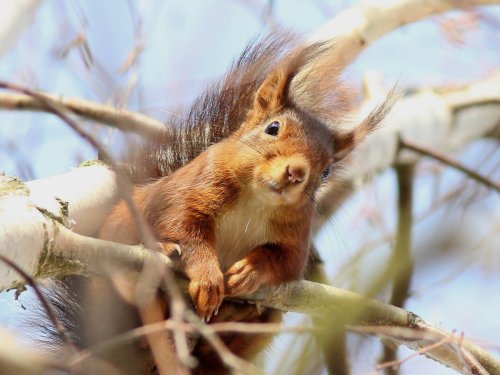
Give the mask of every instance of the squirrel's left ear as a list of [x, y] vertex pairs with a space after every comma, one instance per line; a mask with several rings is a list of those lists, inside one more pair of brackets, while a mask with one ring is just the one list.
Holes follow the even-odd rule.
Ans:
[[358, 125], [353, 129], [348, 131], [344, 131], [336, 129], [333, 131], [334, 145], [334, 160], [339, 161], [345, 158], [356, 147], [364, 140], [367, 135], [377, 128], [393, 105], [392, 94], [389, 95], [382, 104], [378, 106]]

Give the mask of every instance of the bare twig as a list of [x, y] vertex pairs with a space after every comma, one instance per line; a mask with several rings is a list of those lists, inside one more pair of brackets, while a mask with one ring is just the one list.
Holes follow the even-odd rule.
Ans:
[[458, 371], [464, 374], [475, 374], [484, 375], [495, 374], [499, 371], [499, 366], [486, 370], [475, 355], [470, 352], [469, 348], [464, 345], [465, 342], [463, 332], [460, 336], [456, 337], [454, 333], [450, 334], [425, 324], [414, 327], [366, 326], [353, 326], [349, 327], [350, 331], [366, 334], [375, 335], [393, 340], [396, 342], [403, 343], [416, 350], [416, 353], [402, 360], [397, 360], [383, 363], [376, 367], [376, 371], [385, 370], [391, 367], [398, 368], [402, 363], [418, 354], [423, 354], [431, 357], [436, 354], [448, 360], [448, 365]]
[[[165, 127], [161, 122], [139, 113], [116, 108], [106, 105], [99, 104], [92, 101], [75, 98], [69, 98], [58, 95], [50, 94], [43, 94], [48, 98], [67, 110], [79, 116], [105, 124], [112, 126], [124, 131], [128, 131], [151, 137], [157, 136], [160, 132], [164, 131]], [[47, 112], [47, 107], [37, 99], [27, 94], [0, 93], [0, 109], [11, 110], [22, 110]]]
[[441, 346], [445, 344], [451, 340], [451, 337], [446, 337], [434, 343], [424, 347], [407, 356], [403, 358], [385, 362], [379, 363], [376, 367], [376, 372], [382, 371], [382, 370], [399, 368], [402, 364], [415, 357], [424, 354]]
[[220, 358], [225, 365], [232, 369], [248, 375], [263, 374], [262, 370], [251, 363], [240, 358], [231, 352], [226, 346], [219, 336], [211, 329], [210, 325], [204, 324], [193, 312], [188, 310], [185, 314], [186, 320], [194, 325], [199, 333], [207, 340], [220, 357]]
[[21, 277], [25, 279], [27, 283], [31, 286], [51, 322], [56, 330], [58, 334], [61, 339], [74, 354], [79, 352], [77, 348], [70, 338], [65, 328], [61, 323], [57, 317], [52, 307], [47, 299], [43, 294], [37, 284], [35, 280], [20, 267], [12, 261], [1, 254], [0, 255], [0, 260], [6, 264], [18, 273]]
[[[172, 319], [168, 319], [160, 322], [145, 325], [126, 332], [81, 351], [74, 356], [69, 362], [73, 365], [79, 363], [87, 359], [91, 356], [101, 353], [121, 345], [125, 345], [149, 334], [164, 331], [181, 331], [187, 333], [197, 333], [197, 329], [192, 323], [182, 322], [180, 325]], [[223, 332], [235, 332], [245, 334], [253, 334], [257, 333], [270, 334], [301, 334], [314, 332], [313, 328], [300, 326], [284, 327], [280, 324], [276, 323], [250, 323], [228, 322], [218, 323], [210, 324], [210, 329], [214, 332], [218, 333]]]
[[430, 149], [426, 147], [407, 140], [400, 140], [400, 146], [409, 150], [414, 151], [422, 155], [430, 157], [440, 162], [460, 171], [464, 173], [471, 178], [488, 187], [500, 193], [500, 184], [493, 181], [485, 177], [465, 166], [459, 162], [437, 151]]

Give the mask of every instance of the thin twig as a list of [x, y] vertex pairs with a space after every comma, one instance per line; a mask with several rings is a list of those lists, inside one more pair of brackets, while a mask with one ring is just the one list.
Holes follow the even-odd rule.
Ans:
[[75, 354], [79, 352], [78, 348], [75, 345], [71, 340], [65, 328], [61, 323], [58, 318], [51, 305], [41, 291], [36, 282], [31, 276], [15, 263], [11, 260], [4, 256], [5, 255], [0, 254], [0, 260], [6, 264], [18, 273], [21, 277], [25, 279], [27, 283], [32, 287], [35, 294], [42, 305], [47, 315], [57, 332], [61, 339], [68, 347]]
[[424, 347], [405, 357], [400, 359], [396, 359], [391, 361], [380, 363], [376, 366], [376, 372], [378, 372], [386, 369], [390, 369], [399, 368], [402, 364], [415, 357], [424, 354], [437, 348], [445, 344], [450, 341], [451, 341], [452, 337], [446, 337], [434, 343]]
[[[166, 289], [169, 290], [171, 298], [170, 308], [171, 318], [176, 325], [179, 326], [185, 323], [185, 315], [188, 309], [179, 288], [168, 288], [169, 284], [176, 283], [173, 275], [170, 271], [164, 275]], [[175, 346], [181, 367], [188, 368], [193, 368], [198, 363], [195, 357], [191, 355], [186, 334], [180, 330], [174, 330], [173, 335]]]
[[[161, 132], [165, 130], [165, 125], [159, 121], [139, 113], [123, 109], [119, 109], [109, 106], [78, 98], [69, 98], [53, 94], [45, 93], [44, 95], [60, 106], [77, 115], [84, 118], [115, 127], [123, 131], [133, 132], [148, 137], [155, 137]], [[0, 93], [0, 109], [10, 110], [33, 111], [38, 111], [47, 112], [47, 107], [37, 99], [28, 94]], [[4, 87], [14, 85], [6, 83], [3, 83]]]
[[186, 320], [194, 325], [197, 329], [210, 344], [225, 365], [230, 368], [238, 371], [244, 374], [252, 375], [259, 374], [263, 374], [262, 370], [251, 363], [242, 359], [231, 352], [226, 346], [222, 340], [210, 326], [202, 322], [199, 317], [189, 310], [185, 312]]
[[488, 187], [500, 193], [500, 184], [495, 182], [463, 165], [463, 164], [439, 152], [431, 149], [424, 146], [413, 143], [413, 142], [401, 139], [400, 142], [400, 146], [409, 150], [411, 150], [425, 156], [430, 157], [440, 162], [460, 171], [464, 173], [471, 178]]
[[[150, 334], [162, 331], [181, 331], [185, 333], [195, 333], [199, 330], [191, 323], [183, 322], [179, 324], [172, 319], [168, 319], [163, 321], [138, 327], [99, 343], [77, 353], [69, 362], [73, 365], [79, 363], [94, 355], [99, 354], [116, 347], [128, 344]], [[218, 333], [225, 332], [235, 332], [245, 334], [254, 334], [258, 333], [265, 334], [297, 334], [310, 333], [316, 331], [313, 328], [300, 326], [288, 327], [284, 327], [278, 323], [251, 323], [229, 322], [218, 323], [210, 324], [210, 329], [214, 332]]]

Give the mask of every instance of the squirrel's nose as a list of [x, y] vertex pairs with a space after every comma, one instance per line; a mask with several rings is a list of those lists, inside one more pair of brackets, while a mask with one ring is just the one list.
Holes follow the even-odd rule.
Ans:
[[305, 177], [306, 173], [304, 166], [298, 165], [288, 165], [286, 169], [287, 175], [288, 175], [288, 179], [290, 183], [299, 183], [303, 181]]

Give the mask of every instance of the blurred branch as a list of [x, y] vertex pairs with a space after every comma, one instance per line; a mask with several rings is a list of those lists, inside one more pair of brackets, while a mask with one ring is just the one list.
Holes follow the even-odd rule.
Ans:
[[263, 371], [251, 363], [242, 359], [230, 351], [226, 346], [222, 340], [210, 326], [201, 321], [201, 320], [193, 311], [186, 311], [186, 320], [195, 326], [197, 330], [210, 344], [215, 351], [220, 357], [221, 359], [228, 368], [238, 371], [240, 373], [250, 375], [263, 375]]
[[351, 326], [350, 331], [366, 334], [376, 335], [382, 338], [386, 338], [401, 344], [405, 344], [416, 352], [405, 358], [379, 364], [376, 368], [374, 373], [392, 366], [398, 367], [404, 362], [417, 355], [423, 354], [432, 358], [436, 355], [450, 358], [449, 355], [455, 355], [454, 359], [458, 368], [449, 366], [464, 374], [470, 374], [487, 375], [496, 374], [499, 368], [497, 363], [493, 368], [488, 368], [478, 361], [477, 357], [471, 353], [464, 339], [463, 334], [457, 337], [453, 334], [449, 334], [445, 332], [429, 326], [422, 329], [422, 327], [416, 329], [412, 328], [383, 326]]
[[[352, 155], [350, 165], [343, 171], [342, 180], [324, 190], [318, 200], [318, 213], [314, 228], [315, 232], [323, 225], [361, 182], [362, 176], [383, 170], [398, 162], [415, 162], [418, 156], [412, 151], [398, 152], [400, 139], [404, 139], [439, 150], [452, 150], [460, 148], [469, 142], [496, 132], [500, 129], [500, 104], [485, 105], [477, 102], [477, 94], [466, 96], [476, 105], [465, 106], [466, 101], [456, 101], [457, 107], [453, 107], [450, 97], [454, 91], [449, 90], [445, 93], [436, 89], [435, 91], [421, 90], [405, 96], [396, 101], [391, 111], [378, 129], [365, 140]], [[500, 101], [500, 75], [496, 75], [466, 86], [476, 93], [482, 88], [488, 91], [488, 97], [495, 95]], [[362, 118], [381, 102], [382, 97], [377, 100], [366, 100], [355, 115], [356, 118]], [[455, 92], [466, 92], [467, 88], [462, 87]], [[477, 126], [469, 126], [472, 120]]]
[[55, 359], [51, 359], [46, 355], [20, 344], [16, 338], [9, 332], [0, 326], [0, 374], [5, 375], [9, 375], [13, 374], [20, 375], [45, 375], [51, 373], [68, 373], [69, 369], [59, 364]]
[[[89, 132], [83, 129], [74, 119], [66, 107], [60, 105], [58, 101], [51, 98], [46, 95], [15, 84], [0, 82], [0, 88], [8, 89], [31, 97], [36, 100], [50, 112], [54, 114], [62, 120], [83, 139], [92, 146], [115, 173], [117, 180], [116, 182], [119, 194], [125, 203], [138, 229], [145, 246], [144, 250], [149, 254], [144, 259], [144, 266], [141, 271], [134, 301], [142, 316], [151, 316], [145, 311], [151, 306], [151, 302], [156, 298], [154, 292], [147, 295], [141, 291], [147, 286], [156, 289], [164, 281], [170, 296], [170, 303], [174, 309], [173, 317], [179, 320], [187, 308], [177, 288], [171, 268], [163, 262], [164, 258], [160, 252], [154, 250], [157, 244], [156, 240], [149, 225], [132, 198], [132, 188], [131, 181], [98, 140]], [[179, 355], [181, 367], [189, 367], [192, 363], [191, 358]], [[160, 375], [164, 375], [168, 370], [164, 362], [158, 360]], [[179, 353], [185, 353], [182, 349], [186, 346], [187, 338], [175, 342], [179, 345]], [[154, 341], [165, 348], [169, 348], [165, 340], [156, 337]], [[152, 347], [153, 353], [158, 358], [157, 343]], [[44, 247], [39, 254], [43, 255], [47, 249]]]
[[[329, 375], [346, 375], [350, 374], [349, 356], [347, 350], [345, 327], [337, 323], [333, 325], [328, 321], [326, 321], [319, 316], [312, 316], [312, 320], [315, 328], [314, 334], [314, 338], [322, 351], [323, 359]], [[309, 263], [307, 270], [306, 279], [311, 281], [328, 285], [330, 284], [324, 268], [323, 263], [315, 246], [311, 243], [311, 253], [309, 257]], [[332, 326], [336, 328], [332, 330]]]
[[[332, 322], [337, 319], [350, 320], [350, 324], [376, 326], [384, 326], [396, 330], [400, 327], [409, 329], [413, 336], [402, 339], [399, 331], [394, 332], [388, 331], [384, 333], [386, 337], [399, 344], [403, 344], [414, 350], [418, 350], [440, 340], [450, 334], [429, 325], [416, 315], [400, 308], [371, 299], [356, 293], [320, 284], [304, 281], [285, 284], [258, 292], [253, 296], [245, 299], [268, 307], [320, 316]], [[473, 364], [474, 359], [491, 374], [497, 374], [500, 370], [500, 361], [484, 350], [465, 339], [454, 340], [453, 345], [446, 345], [429, 351], [423, 354], [464, 374], [474, 373], [474, 368], [463, 367], [463, 353], [469, 353], [473, 358], [469, 363]], [[460, 351], [456, 351], [456, 345], [460, 346]]]
[[471, 7], [498, 4], [500, 0], [474, 0], [460, 1], [438, 0], [395, 0], [391, 1], [369, 0], [352, 6], [341, 12], [329, 21], [311, 36], [310, 42], [331, 40], [336, 46], [333, 58], [339, 62], [341, 68], [348, 66], [366, 47], [387, 33], [395, 29], [435, 14], [462, 7], [470, 8]]
[[[91, 101], [78, 98], [69, 98], [58, 95], [43, 93], [48, 98], [49, 98], [60, 106], [73, 113], [84, 118], [115, 127], [123, 131], [129, 131], [146, 136], [153, 137], [165, 129], [164, 124], [154, 119], [136, 112], [116, 108], [106, 105], [99, 104]], [[37, 99], [29, 95], [13, 93], [0, 93], [0, 109], [9, 110], [23, 110], [45, 112], [53, 112]]]
[[[416, 356], [424, 354], [429, 351], [438, 348], [451, 340], [449, 337], [446, 337], [434, 343], [416, 351], [410, 355], [406, 357], [399, 360], [397, 359], [392, 360], [379, 363], [376, 367], [376, 371], [385, 370], [389, 373], [398, 373], [399, 368], [403, 363]], [[385, 346], [386, 348], [389, 346]]]
[[500, 104], [500, 74], [496, 73], [486, 80], [475, 83], [458, 88], [449, 89], [445, 88], [438, 90], [449, 104], [456, 111], [464, 109], [473, 106], [495, 104]]
[[430, 157], [440, 162], [460, 171], [464, 173], [471, 178], [484, 185], [500, 193], [500, 184], [497, 183], [483, 176], [471, 169], [465, 166], [459, 162], [437, 151], [410, 141], [401, 139], [401, 147], [414, 151], [422, 155]]
[[[395, 167], [397, 176], [398, 186], [398, 223], [394, 248], [389, 264], [389, 269], [394, 276], [391, 298], [389, 304], [399, 307], [403, 307], [406, 300], [409, 295], [409, 291], [413, 270], [413, 262], [411, 252], [411, 234], [413, 223], [413, 203], [414, 163], [409, 164], [400, 164]], [[397, 347], [390, 344], [384, 344], [383, 355], [379, 363], [388, 363], [396, 361], [397, 351]], [[388, 366], [384, 369], [387, 375], [394, 375], [398, 374], [398, 370], [392, 366]]]
[[16, 1], [1, 1], [0, 24], [0, 57], [13, 46], [18, 38], [32, 23], [35, 16], [43, 1], [41, 0], [20, 0]]

